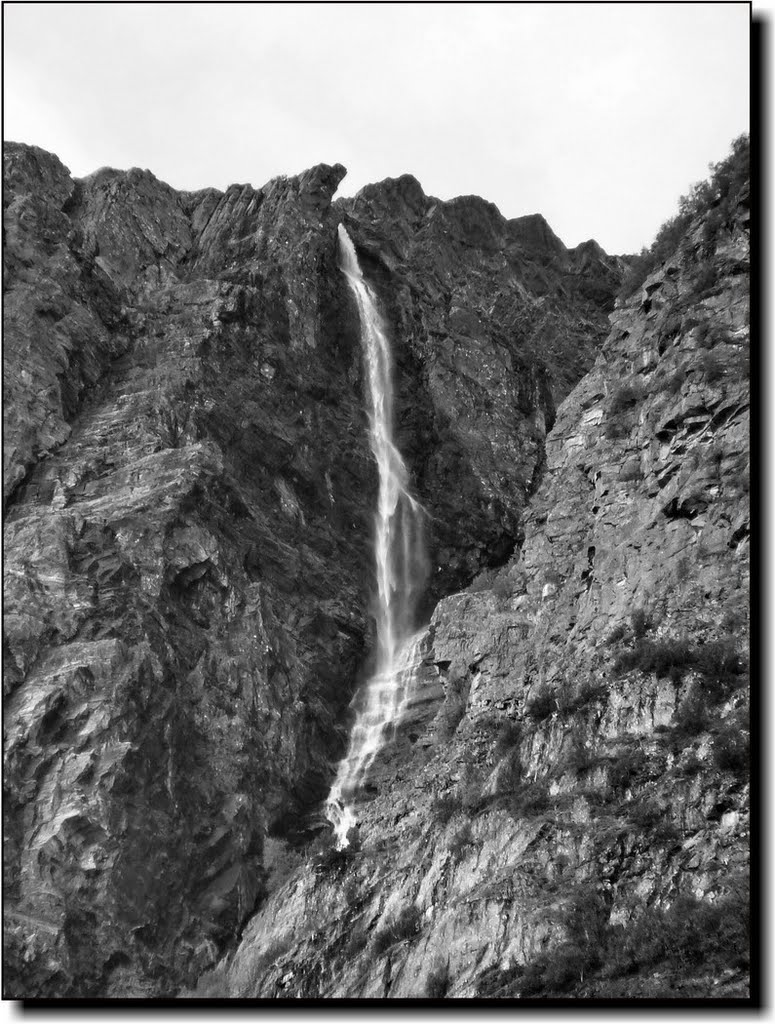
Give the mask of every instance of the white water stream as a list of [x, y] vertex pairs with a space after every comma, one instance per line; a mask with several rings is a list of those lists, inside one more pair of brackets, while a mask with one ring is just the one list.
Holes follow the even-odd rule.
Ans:
[[377, 588], [375, 606], [377, 648], [375, 670], [358, 699], [360, 706], [349, 739], [348, 753], [338, 766], [336, 777], [326, 803], [326, 815], [333, 824], [339, 849], [347, 844], [347, 832], [355, 824], [354, 799], [374, 758], [400, 719], [413, 676], [420, 661], [419, 646], [422, 633], [414, 633], [416, 605], [427, 575], [428, 565], [424, 542], [424, 509], [408, 492], [408, 471], [393, 439], [393, 394], [390, 346], [374, 292], [364, 279], [353, 244], [343, 225], [339, 224], [340, 267], [357, 302], [367, 372], [370, 445], [378, 467], [379, 481], [378, 503], [375, 518], [375, 563]]

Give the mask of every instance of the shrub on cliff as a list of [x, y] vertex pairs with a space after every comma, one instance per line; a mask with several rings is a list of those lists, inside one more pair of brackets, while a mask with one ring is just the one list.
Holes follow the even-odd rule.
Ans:
[[659, 845], [672, 846], [679, 840], [680, 834], [675, 826], [666, 814], [666, 810], [649, 798], [645, 798], [639, 801], [627, 811], [628, 816], [633, 825], [642, 832], [648, 833], [652, 842]]
[[366, 947], [368, 943], [369, 937], [368, 933], [362, 925], [352, 930], [343, 948], [342, 953], [345, 959], [350, 961], [356, 958]]
[[[746, 890], [733, 891], [711, 904], [686, 896], [678, 896], [669, 908], [649, 908], [627, 925], [609, 925], [604, 907], [590, 916], [582, 912], [577, 922], [573, 921], [573, 910], [566, 920], [568, 939], [540, 954], [527, 964], [506, 969], [490, 968], [480, 976], [477, 988], [478, 996], [548, 996], [568, 993], [586, 982], [602, 978], [609, 979], [648, 975], [658, 967], [669, 978], [673, 972], [685, 976], [690, 972], [699, 970], [717, 977], [726, 969], [745, 969], [749, 963], [749, 903]], [[579, 930], [578, 923], [592, 923], [592, 930]]]
[[425, 994], [426, 998], [444, 998], [448, 991], [450, 980], [448, 965], [438, 965], [431, 970], [426, 981]]
[[605, 642], [607, 646], [612, 646], [620, 642], [626, 638], [628, 631], [626, 624], [623, 621], [614, 626], [613, 628], [606, 638]]
[[593, 679], [587, 679], [582, 681], [576, 692], [568, 695], [562, 703], [561, 711], [566, 714], [573, 714], [582, 710], [592, 704], [606, 699], [609, 691], [607, 685], [602, 682], [598, 682]]
[[592, 748], [588, 748], [580, 736], [576, 735], [572, 739], [567, 752], [563, 758], [563, 766], [565, 770], [579, 774], [588, 770], [598, 763], [598, 758], [595, 754]]
[[632, 649], [622, 652], [614, 663], [614, 670], [617, 674], [634, 669], [647, 673], [652, 672], [661, 677], [668, 677], [675, 682], [679, 681], [692, 663], [692, 647], [686, 639], [670, 639], [651, 641], [642, 638], [636, 642]]
[[411, 938], [418, 932], [421, 918], [421, 913], [414, 904], [404, 908], [401, 913], [375, 934], [374, 941], [374, 950], [378, 955], [383, 953], [398, 942]]
[[468, 588], [469, 593], [480, 593], [490, 591], [492, 588], [496, 578], [497, 570], [493, 569], [484, 569], [473, 579]]
[[547, 811], [552, 805], [547, 783], [543, 780], [523, 783], [507, 799], [505, 806], [512, 818], [519, 820], [541, 814]]
[[525, 710], [526, 716], [537, 722], [543, 721], [549, 717], [553, 712], [557, 710], [557, 702], [554, 692], [547, 687], [542, 687], [528, 703]]
[[620, 654], [614, 666], [616, 673], [636, 668], [644, 672], [649, 672], [678, 681], [690, 669], [694, 669], [703, 677], [705, 694], [715, 704], [726, 695], [745, 668], [734, 641], [726, 639], [693, 645], [685, 638], [665, 638], [657, 640], [647, 640], [640, 638], [632, 648]]
[[614, 970], [624, 974], [651, 968], [663, 963], [683, 971], [700, 967], [707, 971], [725, 967], [745, 966], [748, 962], [748, 902], [744, 893], [733, 893], [711, 904], [680, 895], [668, 909], [649, 909], [629, 927], [613, 929], [609, 937], [608, 949]]
[[463, 857], [466, 849], [474, 844], [474, 839], [471, 829], [470, 824], [467, 822], [460, 827], [450, 840], [448, 847], [453, 863], [457, 864]]
[[636, 406], [642, 401], [645, 393], [641, 384], [637, 382], [633, 384], [623, 384], [612, 393], [608, 407], [608, 418], [605, 431], [607, 438], [613, 439], [625, 436], [629, 431], [630, 427], [631, 415]]
[[640, 253], [630, 258], [629, 266], [622, 280], [618, 296], [621, 300], [628, 297], [640, 287], [655, 267], [656, 262], [648, 248], [642, 247]]
[[564, 993], [577, 984], [583, 982], [586, 976], [600, 964], [599, 951], [593, 947], [579, 945], [573, 942], [566, 942], [539, 957], [526, 966], [518, 990], [521, 996], [537, 995], [541, 993]]
[[694, 662], [697, 669], [704, 677], [706, 688], [716, 700], [723, 698], [734, 684], [737, 678], [745, 669], [734, 640], [726, 638], [721, 640], [708, 642], [697, 647], [694, 654]]
[[500, 760], [505, 755], [518, 748], [521, 740], [522, 732], [521, 725], [517, 722], [509, 720], [501, 725], [497, 733], [493, 750], [493, 754], [496, 760]]
[[563, 923], [566, 929], [567, 938], [565, 942], [541, 954], [525, 966], [519, 977], [515, 979], [514, 989], [522, 996], [537, 995], [541, 993], [565, 993], [580, 983], [602, 965], [606, 940], [610, 930], [608, 923], [609, 911], [602, 896], [592, 885], [579, 886], [565, 912]]
[[615, 416], [631, 408], [643, 399], [644, 395], [644, 391], [642, 386], [636, 383], [622, 385], [615, 390], [612, 395], [609, 406], [609, 415]]
[[449, 793], [438, 796], [434, 799], [431, 805], [431, 814], [435, 821], [442, 825], [447, 824], [462, 807], [462, 801], [459, 793]]
[[725, 723], [714, 738], [712, 751], [713, 763], [720, 771], [728, 771], [738, 775], [748, 773], [750, 766], [750, 743], [748, 734], [742, 729], [739, 721]]
[[673, 717], [673, 746], [676, 750], [680, 750], [687, 739], [698, 735], [706, 730], [710, 723], [708, 701], [704, 698], [701, 687], [694, 683], [685, 695]]
[[633, 634], [636, 639], [641, 639], [652, 627], [653, 623], [646, 609], [642, 608], [636, 608], [631, 614], [630, 621]]
[[638, 747], [626, 752], [611, 763], [608, 773], [608, 782], [614, 793], [620, 793], [630, 788], [643, 778], [646, 768], [648, 759], [644, 751]]
[[723, 161], [710, 165], [711, 177], [692, 186], [688, 194], [680, 198], [678, 213], [661, 226], [650, 248], [645, 248], [630, 260], [630, 265], [622, 281], [618, 297], [624, 299], [632, 295], [648, 276], [676, 251], [690, 224], [698, 216], [705, 215], [702, 232], [703, 255], [709, 256], [715, 247], [720, 233], [728, 227], [736, 205], [750, 176], [750, 143], [748, 135], [742, 135], [733, 141], [731, 154]]

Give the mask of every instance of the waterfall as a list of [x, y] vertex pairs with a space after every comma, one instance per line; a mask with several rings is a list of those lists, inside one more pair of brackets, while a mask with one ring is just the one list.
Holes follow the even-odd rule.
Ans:
[[370, 446], [378, 467], [379, 485], [374, 537], [376, 582], [374, 614], [376, 621], [376, 660], [374, 672], [357, 698], [359, 706], [349, 740], [348, 752], [338, 766], [336, 777], [326, 803], [326, 816], [333, 823], [339, 849], [347, 844], [347, 832], [355, 822], [353, 801], [376, 755], [399, 720], [407, 698], [409, 686], [420, 659], [419, 646], [422, 633], [414, 633], [416, 607], [429, 569], [424, 544], [424, 510], [408, 491], [408, 470], [393, 440], [393, 395], [390, 345], [373, 290], [364, 280], [353, 244], [343, 225], [339, 224], [340, 267], [357, 302], [366, 367]]

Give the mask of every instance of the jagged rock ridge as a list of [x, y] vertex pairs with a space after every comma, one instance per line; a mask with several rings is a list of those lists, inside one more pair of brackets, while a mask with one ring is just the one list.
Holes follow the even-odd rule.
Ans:
[[383, 299], [397, 354], [400, 438], [420, 497], [433, 514], [431, 602], [465, 585], [482, 566], [503, 564], [521, 538], [520, 513], [543, 472], [545, 431], [553, 420], [555, 403], [593, 362], [623, 267], [590, 245], [569, 251], [536, 219], [508, 221], [480, 198], [434, 201], [408, 176], [367, 187], [352, 200], [331, 201], [345, 168], [322, 166], [263, 186], [180, 194], [146, 171], [103, 170], [75, 181], [56, 157], [32, 146], [5, 145], [5, 679], [6, 992], [9, 996], [171, 994], [215, 961], [266, 897], [273, 839], [301, 827], [324, 794], [344, 742], [347, 703], [368, 656], [371, 516], [376, 481], [366, 439], [357, 320], [337, 267], [335, 226], [343, 218]]
[[746, 181], [724, 208], [702, 208], [671, 255], [612, 316], [610, 333], [593, 368], [562, 403], [546, 443], [547, 471], [526, 512], [524, 545], [509, 565], [438, 603], [429, 626], [415, 706], [396, 742], [384, 750], [373, 774], [373, 798], [362, 807], [358, 845], [340, 855], [324, 849], [279, 856], [269, 898], [249, 924], [238, 947], [191, 994], [278, 997], [660, 997], [743, 998], [748, 993], [748, 807], [749, 379], [749, 195]]

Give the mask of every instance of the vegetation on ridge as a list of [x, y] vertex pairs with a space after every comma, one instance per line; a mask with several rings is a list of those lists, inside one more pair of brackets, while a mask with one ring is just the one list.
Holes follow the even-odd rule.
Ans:
[[669, 907], [648, 907], [636, 921], [624, 925], [608, 923], [608, 910], [600, 893], [582, 888], [566, 911], [564, 923], [567, 938], [565, 942], [537, 956], [525, 965], [518, 965], [508, 969], [490, 968], [480, 976], [477, 994], [481, 997], [545, 997], [578, 990], [581, 984], [584, 996], [625, 994], [639, 974], [649, 989], [641, 995], [677, 995], [675, 985], [701, 971], [719, 976], [724, 969], [746, 969], [749, 963], [749, 905], [747, 891], [741, 886], [733, 886], [729, 893], [711, 904], [680, 894]]
[[620, 300], [629, 297], [653, 271], [674, 253], [692, 220], [700, 214], [706, 213], [702, 236], [703, 255], [710, 254], [719, 233], [729, 221], [743, 185], [748, 181], [750, 172], [750, 137], [745, 133], [733, 141], [731, 154], [721, 162], [709, 165], [711, 177], [693, 185], [688, 194], [681, 197], [677, 214], [661, 225], [651, 246], [643, 249], [633, 260], [622, 282], [619, 294]]

